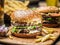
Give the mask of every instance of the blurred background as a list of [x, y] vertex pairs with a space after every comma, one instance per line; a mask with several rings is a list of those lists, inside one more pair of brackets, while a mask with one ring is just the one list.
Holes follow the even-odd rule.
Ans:
[[[35, 7], [42, 6], [46, 6], [46, 0], [30, 0], [30, 2], [28, 6], [31, 7]], [[22, 1], [24, 2], [24, 0], [19, 0]], [[57, 5], [60, 6], [60, 4]], [[59, 0], [59, 1], [60, 1], [60, 0]]]

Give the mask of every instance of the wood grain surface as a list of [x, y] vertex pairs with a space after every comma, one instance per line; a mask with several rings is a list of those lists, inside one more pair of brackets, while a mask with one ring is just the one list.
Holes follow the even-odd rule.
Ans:
[[21, 38], [13, 37], [13, 39], [7, 38], [0, 39], [0, 42], [11, 44], [21, 44], [26, 45], [24, 44], [29, 45], [50, 45], [57, 39], [60, 34], [59, 35], [60, 29], [60, 28], [55, 28], [53, 29], [59, 31], [54, 33], [54, 34], [56, 37], [56, 39], [54, 40], [48, 40], [44, 42], [42, 42], [36, 43], [35, 41], [36, 39], [23, 38]]

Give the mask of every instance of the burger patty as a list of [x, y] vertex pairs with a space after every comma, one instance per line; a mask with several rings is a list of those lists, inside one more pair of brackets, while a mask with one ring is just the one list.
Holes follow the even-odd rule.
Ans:
[[26, 26], [27, 24], [27, 22], [18, 22], [16, 21], [14, 25], [17, 26]]
[[[35, 30], [41, 30], [40, 28], [42, 25], [40, 23], [36, 24], [30, 24], [32, 23], [27, 24], [26, 22], [22, 22], [18, 23], [15, 23], [15, 27], [13, 27], [12, 32], [21, 33], [28, 33], [32, 31], [33, 29], [34, 31], [35, 32]], [[39, 31], [36, 31], [37, 32]]]
[[58, 17], [52, 16], [50, 15], [59, 15], [56, 13], [49, 13], [41, 15], [43, 16], [43, 24], [57, 24], [59, 19]]
[[43, 22], [43, 24], [57, 24], [57, 22]]

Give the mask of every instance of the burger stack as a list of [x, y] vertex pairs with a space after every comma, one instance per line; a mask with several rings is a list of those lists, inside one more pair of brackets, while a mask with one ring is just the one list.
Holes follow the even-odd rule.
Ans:
[[52, 6], [47, 6], [49, 7], [40, 7], [36, 9], [36, 12], [40, 13], [42, 15], [43, 19], [43, 26], [50, 27], [58, 27], [60, 23], [59, 24], [60, 12], [59, 13], [60, 9], [56, 7]]
[[12, 30], [11, 32], [13, 33], [11, 34], [17, 37], [21, 37], [30, 38], [34, 38], [39, 35], [41, 35], [41, 31], [42, 25], [41, 15], [38, 14], [32, 10], [28, 9], [30, 10], [19, 10], [12, 13], [10, 17], [11, 17], [12, 25], [13, 25]]

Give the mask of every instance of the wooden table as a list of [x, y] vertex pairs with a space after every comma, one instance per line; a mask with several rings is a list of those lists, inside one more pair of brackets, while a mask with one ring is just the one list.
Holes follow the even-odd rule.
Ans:
[[11, 44], [21, 44], [26, 45], [24, 44], [29, 45], [50, 45], [57, 39], [60, 34], [59, 35], [60, 31], [60, 28], [54, 28], [55, 31], [56, 29], [59, 33], [56, 34], [55, 32], [56, 39], [54, 41], [50, 40], [48, 40], [44, 42], [35, 43], [34, 39], [35, 41], [35, 39], [22, 38], [19, 38], [15, 37], [12, 39], [7, 38], [1, 39], [0, 38], [0, 42]]

